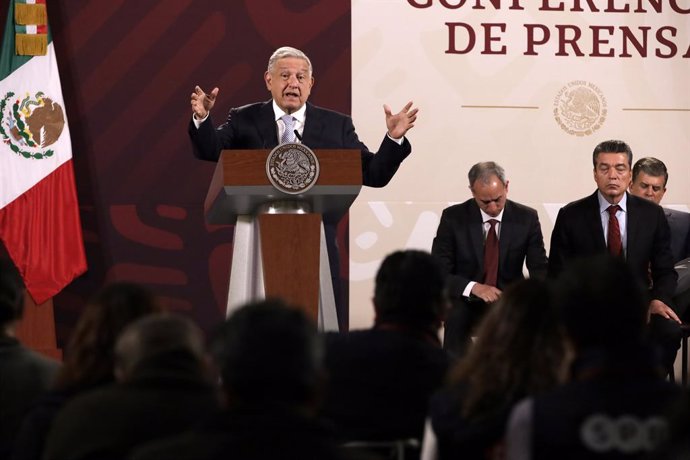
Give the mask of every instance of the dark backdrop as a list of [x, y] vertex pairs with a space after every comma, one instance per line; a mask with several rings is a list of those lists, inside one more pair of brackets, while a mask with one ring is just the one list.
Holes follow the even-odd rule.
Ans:
[[[189, 106], [190, 93], [196, 84], [209, 91], [214, 86], [221, 88], [213, 119], [219, 124], [230, 107], [270, 98], [262, 79], [269, 55], [277, 46], [290, 45], [305, 50], [314, 64], [316, 83], [310, 101], [349, 114], [351, 105], [350, 0], [136, 0], [47, 0], [47, 9], [57, 55], [73, 148], [73, 156], [89, 270], [54, 298], [58, 343], [62, 348], [87, 298], [108, 280], [127, 280], [141, 282], [156, 292], [170, 309], [189, 315], [206, 331], [223, 318], [231, 252], [232, 226], [205, 226], [202, 203], [215, 165], [195, 159], [186, 133], [191, 114]], [[4, 27], [8, 0], [2, 4], [0, 27]], [[348, 274], [344, 263], [343, 276]]]

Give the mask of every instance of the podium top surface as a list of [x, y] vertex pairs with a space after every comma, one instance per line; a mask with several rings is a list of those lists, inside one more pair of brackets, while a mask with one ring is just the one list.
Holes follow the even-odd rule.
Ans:
[[260, 209], [273, 202], [300, 202], [309, 208], [310, 212], [328, 215], [343, 215], [358, 196], [362, 184], [361, 155], [359, 150], [344, 149], [314, 150], [320, 165], [320, 173], [315, 186], [298, 195], [284, 193], [272, 185], [266, 173], [266, 161], [271, 150], [224, 150], [217, 165], [205, 202], [206, 221], [211, 224], [233, 224], [238, 215], [253, 215]]

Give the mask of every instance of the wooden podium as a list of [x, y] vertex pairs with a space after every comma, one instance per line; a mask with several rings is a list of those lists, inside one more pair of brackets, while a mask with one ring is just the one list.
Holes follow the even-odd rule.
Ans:
[[315, 151], [320, 171], [315, 184], [303, 193], [297, 194], [286, 193], [274, 186], [269, 178], [266, 164], [271, 150], [224, 150], [216, 167], [205, 202], [206, 221], [211, 224], [235, 224], [235, 229], [227, 306], [227, 314], [247, 302], [269, 297], [280, 297], [289, 303], [305, 309], [322, 330], [338, 330], [338, 324], [323, 223], [330, 216], [340, 216], [348, 210], [360, 191], [362, 182], [360, 150], [333, 149]]

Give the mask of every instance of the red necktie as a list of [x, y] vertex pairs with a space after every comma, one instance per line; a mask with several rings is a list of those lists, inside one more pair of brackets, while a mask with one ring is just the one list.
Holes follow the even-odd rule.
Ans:
[[608, 249], [610, 254], [614, 256], [622, 256], [622, 244], [619, 223], [615, 213], [621, 208], [617, 205], [610, 205], [607, 210], [609, 214], [608, 233]]
[[490, 227], [488, 230], [485, 242], [484, 253], [484, 284], [496, 286], [497, 282], [498, 263], [499, 255], [499, 242], [497, 237], [495, 225], [499, 222], [493, 218], [489, 220]]

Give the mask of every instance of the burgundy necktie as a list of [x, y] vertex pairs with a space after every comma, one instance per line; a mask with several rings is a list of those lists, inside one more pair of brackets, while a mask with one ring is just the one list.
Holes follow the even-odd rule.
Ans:
[[620, 229], [618, 220], [616, 217], [616, 212], [621, 208], [617, 205], [610, 205], [607, 210], [609, 214], [608, 233], [608, 249], [610, 254], [614, 256], [618, 256], [622, 255], [622, 245]]
[[484, 284], [496, 286], [498, 269], [499, 249], [499, 243], [495, 228], [498, 221], [494, 219], [489, 220], [490, 227], [488, 230], [485, 242], [484, 253], [484, 270], [485, 268]]

